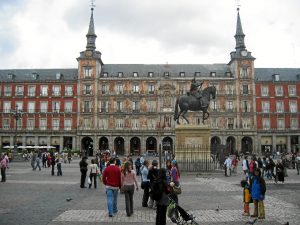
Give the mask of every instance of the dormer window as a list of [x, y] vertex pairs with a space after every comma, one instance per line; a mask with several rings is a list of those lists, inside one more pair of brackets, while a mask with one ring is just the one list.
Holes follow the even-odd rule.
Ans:
[[106, 72], [104, 72], [103, 75], [103, 77], [108, 77], [108, 73]]
[[11, 73], [8, 73], [7, 78], [11, 80], [14, 80], [15, 79], [15, 75]]
[[226, 71], [225, 76], [230, 77], [232, 77], [232, 73], [231, 72], [227, 72]]
[[33, 80], [37, 80], [39, 76], [37, 73], [32, 73], [32, 78]]
[[63, 76], [61, 73], [56, 73], [56, 80], [61, 80]]
[[118, 72], [118, 77], [123, 77], [123, 72]]
[[280, 79], [280, 75], [278, 74], [274, 74], [273, 77], [274, 81], [279, 81]]
[[181, 77], [185, 77], [185, 72], [180, 72], [179, 75]]
[[216, 72], [211, 72], [210, 75], [211, 77], [215, 77], [216, 76]]
[[169, 72], [165, 72], [164, 75], [165, 77], [169, 77]]
[[148, 75], [148, 77], [153, 77], [153, 72], [149, 72]]
[[200, 77], [200, 74], [202, 73], [198, 72], [195, 72], [195, 77]]
[[138, 77], [138, 73], [137, 72], [133, 72], [133, 77]]

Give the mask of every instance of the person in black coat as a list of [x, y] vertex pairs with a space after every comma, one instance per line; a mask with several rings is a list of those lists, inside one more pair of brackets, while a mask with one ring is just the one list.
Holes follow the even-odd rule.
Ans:
[[[147, 177], [150, 181], [150, 191], [152, 186], [153, 188], [153, 183], [154, 179], [158, 177], [158, 170], [157, 165], [158, 167], [158, 162], [157, 160], [153, 160], [151, 164], [152, 164], [148, 171], [148, 175]], [[149, 206], [148, 204], [149, 208], [151, 208], [156, 207], [154, 203], [155, 202], [150, 196]]]
[[55, 172], [54, 174], [54, 170], [56, 163], [56, 161], [54, 153], [51, 152], [50, 154], [51, 158], [51, 164], [52, 168], [51, 171], [51, 175], [54, 176]]
[[85, 183], [87, 173], [88, 167], [88, 163], [86, 162], [87, 158], [88, 157], [83, 157], [81, 161], [79, 163], [81, 175], [81, 180], [80, 187], [82, 188], [86, 188]]

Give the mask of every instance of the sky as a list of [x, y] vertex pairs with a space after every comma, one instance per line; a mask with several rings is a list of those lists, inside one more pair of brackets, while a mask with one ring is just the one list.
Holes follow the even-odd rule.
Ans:
[[[95, 0], [94, 18], [97, 50], [101, 52], [104, 64], [201, 64], [228, 63], [230, 59], [230, 52], [235, 51], [235, 42], [234, 35], [236, 30], [237, 10], [237, 4], [240, 5], [240, 13], [245, 39], [246, 48], [255, 58], [255, 68], [300, 68], [300, 0], [241, 0], [237, 2], [237, 0]], [[76, 59], [81, 51], [85, 50], [87, 34], [91, 11], [91, 0], [0, 0], [0, 69], [31, 69], [54, 68], [77, 68], [78, 64]]]

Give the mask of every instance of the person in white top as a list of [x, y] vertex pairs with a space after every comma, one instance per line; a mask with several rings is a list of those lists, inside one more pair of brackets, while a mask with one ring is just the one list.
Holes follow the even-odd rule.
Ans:
[[224, 163], [225, 169], [225, 176], [231, 176], [231, 171], [232, 161], [228, 155]]
[[96, 165], [94, 158], [93, 160], [92, 158], [91, 163], [89, 166], [88, 171], [90, 172], [89, 179], [90, 177], [89, 187], [90, 189], [92, 185], [92, 181], [94, 178], [94, 188], [97, 188], [97, 176], [99, 172], [99, 169], [97, 163]]
[[244, 172], [245, 175], [247, 175], [249, 171], [249, 166], [248, 159], [247, 158], [249, 157], [245, 156], [243, 161], [242, 164], [242, 168]]

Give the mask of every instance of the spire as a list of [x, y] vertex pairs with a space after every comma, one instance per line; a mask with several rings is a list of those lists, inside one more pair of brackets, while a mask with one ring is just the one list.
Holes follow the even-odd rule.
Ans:
[[235, 37], [236, 41], [236, 50], [241, 50], [239, 51], [246, 49], [245, 43], [244, 42], [245, 34], [243, 32], [241, 21], [239, 13], [239, 8], [237, 8], [237, 20], [236, 33], [234, 37]]
[[92, 1], [91, 14], [89, 28], [87, 35], [86, 34], [87, 40], [87, 44], [86, 49], [89, 50], [95, 50], [96, 48], [95, 41], [97, 37], [97, 35], [95, 33], [94, 23], [93, 14], [94, 6], [95, 6]]

